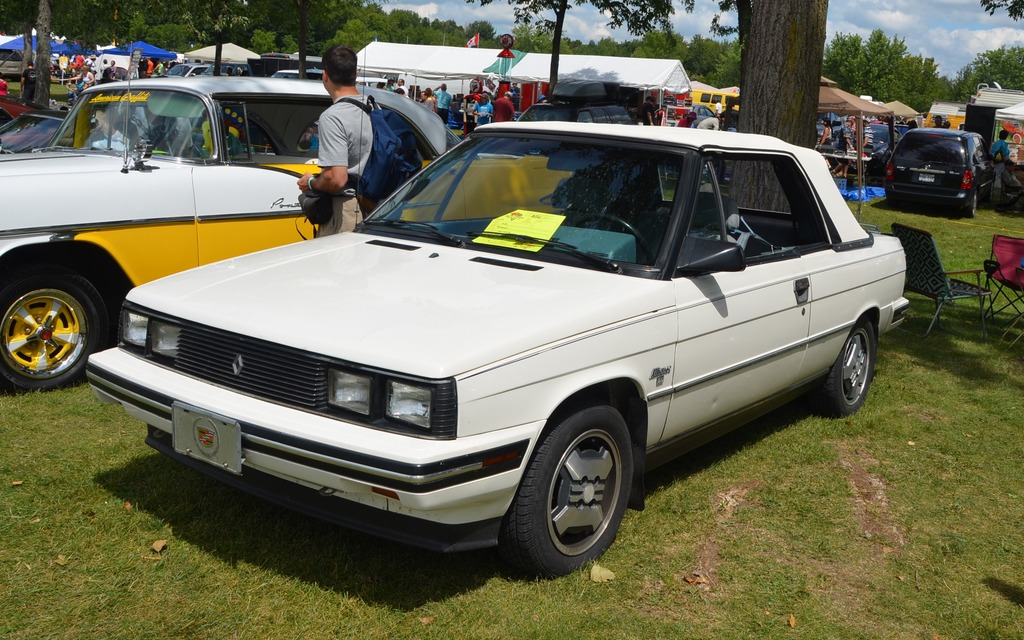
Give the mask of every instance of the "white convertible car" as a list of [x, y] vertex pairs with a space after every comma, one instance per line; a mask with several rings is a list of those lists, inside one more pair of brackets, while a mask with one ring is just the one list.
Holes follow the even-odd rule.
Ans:
[[[45, 390], [82, 378], [88, 354], [113, 344], [115, 322], [124, 296], [131, 287], [177, 271], [266, 248], [300, 241], [312, 233], [299, 208], [296, 180], [317, 157], [317, 119], [331, 101], [321, 83], [261, 78], [204, 77], [117, 82], [96, 86], [83, 93], [44, 153], [0, 155], [0, 187], [4, 200], [0, 217], [0, 390]], [[383, 108], [396, 110], [415, 135], [418, 148], [408, 151], [427, 163], [458, 142], [436, 115], [412, 101], [384, 91], [362, 89], [374, 95]]]
[[562, 575], [597, 557], [612, 543], [626, 507], [643, 508], [643, 472], [799, 395], [827, 417], [851, 415], [864, 403], [872, 380], [878, 338], [903, 320], [905, 256], [897, 239], [865, 231], [853, 217], [817, 153], [767, 137], [687, 129], [557, 123], [512, 123], [482, 127], [407, 183], [355, 232], [227, 260], [138, 287], [129, 294], [122, 312], [120, 346], [91, 356], [87, 376], [100, 400], [116, 402], [148, 426], [147, 443], [166, 455], [229, 485], [304, 512], [390, 539], [434, 549], [460, 550], [497, 544], [505, 559], [537, 575]]

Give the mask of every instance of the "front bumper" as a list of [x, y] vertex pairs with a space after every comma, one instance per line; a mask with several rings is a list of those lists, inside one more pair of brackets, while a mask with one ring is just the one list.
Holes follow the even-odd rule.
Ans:
[[[532, 424], [454, 440], [436, 441], [383, 432], [253, 398], [182, 375], [115, 348], [92, 356], [86, 373], [96, 396], [103, 401], [120, 403], [128, 413], [149, 425], [147, 445], [221, 482], [289, 508], [377, 536], [433, 550], [456, 551], [495, 545], [500, 522], [514, 495], [534, 439], [542, 425]], [[172, 441], [174, 407], [184, 405], [229, 418], [240, 426], [240, 474], [236, 474], [175, 450]]]

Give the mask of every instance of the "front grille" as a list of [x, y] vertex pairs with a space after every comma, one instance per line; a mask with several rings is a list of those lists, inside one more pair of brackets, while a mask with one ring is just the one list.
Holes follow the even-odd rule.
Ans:
[[[125, 309], [178, 328], [177, 355], [172, 357], [153, 352], [150, 344], [143, 348], [122, 342], [121, 347], [188, 376], [251, 396], [279, 404], [317, 413], [373, 428], [417, 437], [435, 439], [452, 439], [456, 437], [458, 414], [457, 388], [454, 379], [426, 379], [330, 358], [324, 355], [163, 315], [126, 302]], [[432, 390], [432, 410], [429, 429], [389, 417], [386, 410], [386, 383], [388, 379], [425, 386]], [[330, 369], [353, 371], [371, 377], [369, 414], [355, 413], [328, 403]]]
[[197, 325], [182, 325], [179, 341], [179, 354], [174, 363], [175, 369], [206, 381], [265, 399], [317, 411], [327, 409], [327, 363], [313, 358], [308, 354], [284, 346]]

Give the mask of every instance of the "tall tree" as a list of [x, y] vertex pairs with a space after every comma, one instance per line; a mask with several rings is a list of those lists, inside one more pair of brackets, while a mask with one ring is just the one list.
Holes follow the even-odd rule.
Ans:
[[990, 15], [994, 14], [997, 9], [1006, 9], [1011, 18], [1018, 20], [1024, 17], [1024, 0], [980, 0], [981, 5]]
[[[551, 64], [549, 74], [549, 83], [552, 87], [557, 83], [558, 75], [559, 55], [562, 50], [563, 31], [567, 12], [574, 6], [589, 4], [610, 18], [608, 24], [612, 28], [625, 27], [630, 34], [638, 36], [659, 27], [667, 31], [671, 29], [669, 18], [674, 12], [672, 0], [571, 0], [507, 0], [513, 6], [515, 22], [525, 24], [534, 24], [552, 33]], [[489, 4], [494, 0], [479, 0], [481, 5]], [[469, 4], [475, 0], [466, 0]]]
[[[828, 5], [828, 0], [717, 0], [720, 11], [737, 11], [737, 28], [721, 28], [718, 16], [713, 24], [720, 33], [737, 32], [742, 49], [741, 66], [742, 109], [739, 124], [739, 131], [772, 135], [798, 145], [813, 146], [815, 134], [813, 125], [817, 108]], [[693, 10], [694, 0], [684, 0], [688, 12]]]

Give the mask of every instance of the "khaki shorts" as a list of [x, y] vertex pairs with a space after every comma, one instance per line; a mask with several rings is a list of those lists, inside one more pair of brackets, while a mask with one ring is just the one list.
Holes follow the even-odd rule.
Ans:
[[355, 198], [337, 198], [332, 198], [333, 215], [329, 221], [320, 225], [316, 231], [315, 238], [353, 230], [358, 222], [362, 220], [363, 215]]

